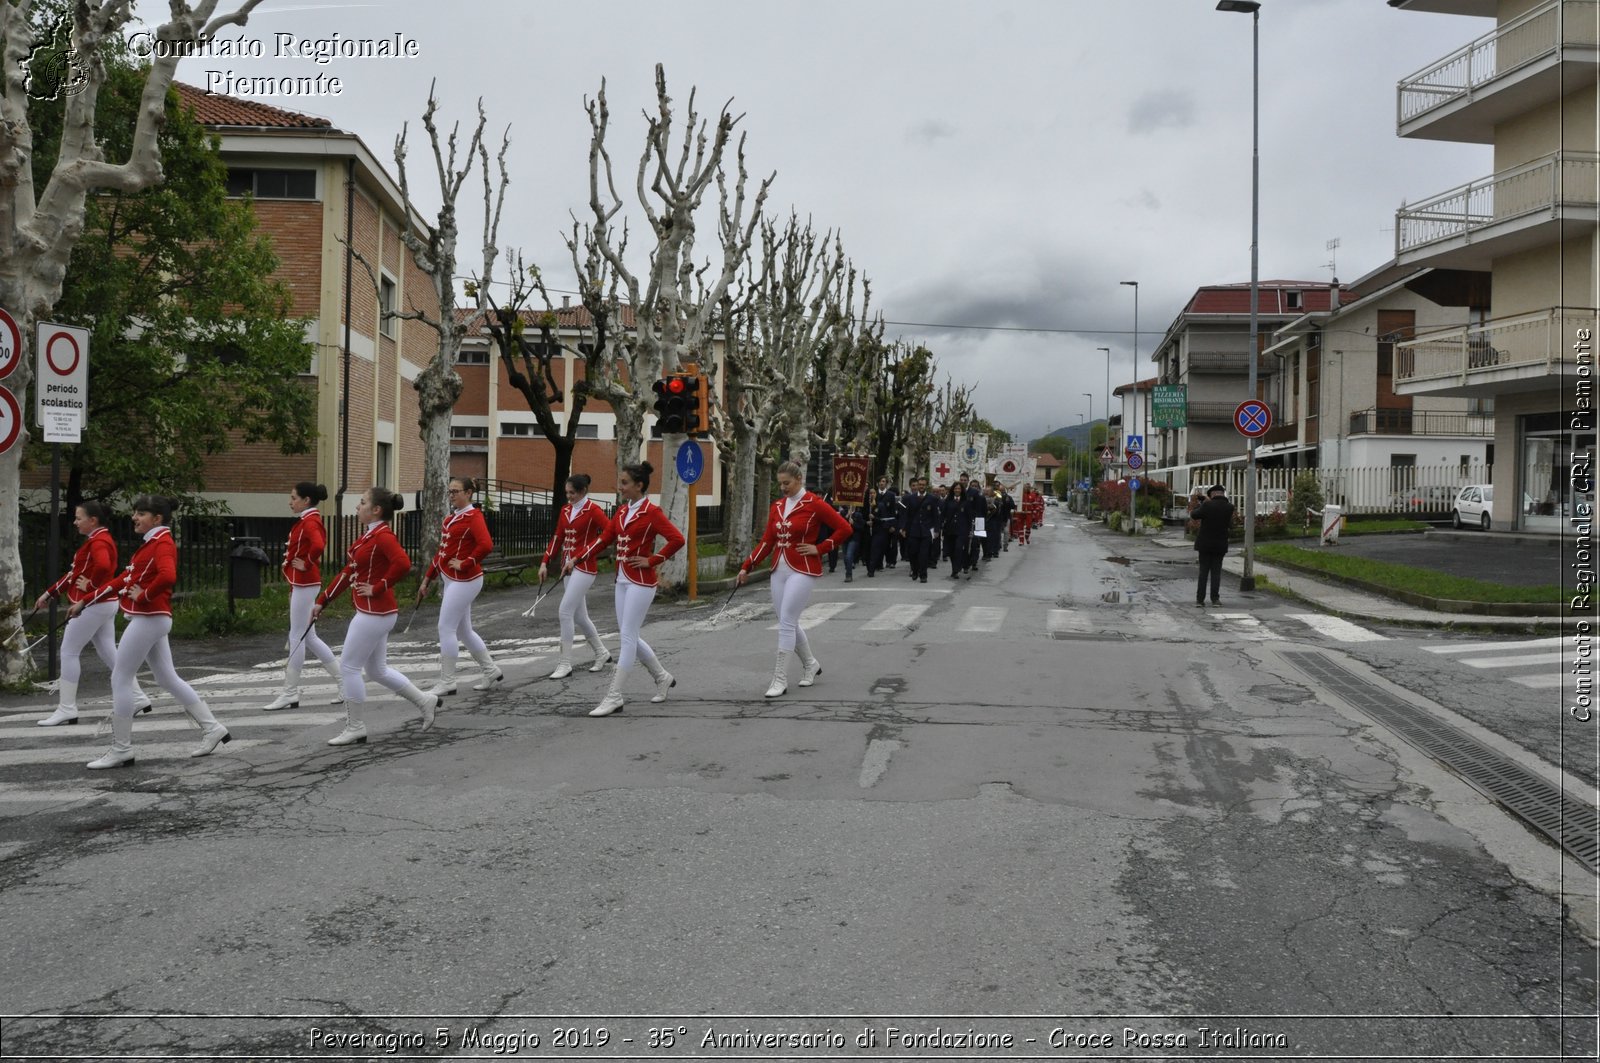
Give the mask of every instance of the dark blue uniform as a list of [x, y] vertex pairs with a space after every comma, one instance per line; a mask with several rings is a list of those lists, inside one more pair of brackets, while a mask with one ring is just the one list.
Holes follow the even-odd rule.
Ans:
[[873, 576], [888, 561], [892, 568], [893, 546], [898, 540], [903, 514], [903, 508], [897, 495], [891, 491], [879, 494], [873, 515], [873, 525], [871, 535], [871, 547], [868, 559], [868, 575]]
[[908, 492], [901, 500], [903, 512], [900, 535], [904, 555], [908, 561], [913, 579], [926, 582], [934, 545], [942, 520], [940, 503], [936, 496], [930, 493]]
[[[969, 570], [975, 570], [984, 541], [972, 533], [978, 522], [986, 521], [987, 505], [982, 491], [974, 480], [969, 486], [963, 500], [961, 511], [962, 517], [969, 534], [965, 567]], [[985, 535], [988, 529], [985, 524]]]

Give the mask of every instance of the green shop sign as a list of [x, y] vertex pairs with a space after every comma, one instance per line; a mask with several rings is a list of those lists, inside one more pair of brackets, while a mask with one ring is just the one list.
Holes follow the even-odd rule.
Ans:
[[1155, 428], [1184, 428], [1187, 424], [1187, 385], [1156, 385], [1153, 390], [1152, 423]]

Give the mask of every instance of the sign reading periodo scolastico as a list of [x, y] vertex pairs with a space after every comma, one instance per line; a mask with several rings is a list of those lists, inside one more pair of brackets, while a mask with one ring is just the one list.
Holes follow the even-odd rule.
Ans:
[[35, 379], [36, 403], [36, 423], [47, 430], [46, 442], [77, 442], [87, 415], [88, 360], [90, 332], [86, 329], [49, 322], [39, 322], [37, 334], [37, 361]]

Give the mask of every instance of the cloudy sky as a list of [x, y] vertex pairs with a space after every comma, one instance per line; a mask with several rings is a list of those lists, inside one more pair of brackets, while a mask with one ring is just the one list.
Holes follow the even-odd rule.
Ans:
[[[754, 175], [776, 172], [768, 213], [796, 212], [842, 234], [846, 251], [871, 279], [891, 336], [928, 344], [951, 379], [974, 385], [981, 414], [1023, 437], [1105, 414], [1106, 361], [1096, 347], [1112, 347], [1111, 385], [1134, 380], [1134, 290], [1117, 282], [1139, 280], [1139, 376], [1151, 373], [1145, 357], [1198, 285], [1249, 281], [1251, 17], [1215, 11], [1215, 0], [808, 0], [807, 4], [729, 0], [478, 0], [461, 6], [423, 0], [352, 3], [267, 0], [238, 35], [260, 43], [266, 58], [186, 58], [178, 77], [199, 86], [216, 76], [338, 75], [340, 95], [255, 98], [330, 119], [387, 160], [402, 122], [412, 121], [414, 146], [430, 79], [437, 79], [444, 115], [470, 121], [481, 95], [495, 131], [510, 123], [512, 181], [500, 238], [540, 264], [553, 290], [574, 287], [561, 232], [587, 197], [588, 124], [582, 102], [607, 79], [613, 156], [629, 189], [659, 61], [681, 112], [692, 86], [707, 113], [731, 98]], [[1383, 0], [1264, 0], [1261, 16], [1261, 277], [1330, 280], [1328, 240], [1338, 238], [1337, 275], [1349, 282], [1391, 258], [1395, 208], [1491, 172], [1489, 148], [1396, 138], [1395, 83], [1491, 28], [1488, 20], [1396, 11]], [[414, 37], [417, 59], [274, 59], [279, 32], [306, 39]], [[414, 147], [412, 184], [421, 204], [432, 181]]]

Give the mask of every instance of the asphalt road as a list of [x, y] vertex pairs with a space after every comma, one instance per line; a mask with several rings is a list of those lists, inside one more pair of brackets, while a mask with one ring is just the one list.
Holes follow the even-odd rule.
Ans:
[[[1105, 1054], [1440, 1055], [1594, 1053], [1595, 969], [1578, 922], [1595, 880], [1438, 765], [1311, 682], [1284, 654], [1313, 649], [1384, 680], [1362, 654], [1393, 651], [1437, 681], [1416, 700], [1447, 710], [1460, 656], [1430, 654], [1417, 635], [1326, 624], [1287, 602], [1226, 592], [1223, 609], [1194, 610], [1191, 568], [1134, 558], [1056, 515], [1030, 549], [1012, 548], [973, 579], [912, 584], [901, 569], [817, 588], [808, 626], [825, 671], [814, 687], [763, 700], [776, 635], [762, 584], [742, 590], [729, 611], [658, 602], [645, 633], [680, 684], [660, 706], [637, 673], [622, 715], [588, 718], [609, 677], [585, 672], [552, 682], [554, 611], [523, 621], [530, 591], [485, 596], [479, 626], [508, 665], [508, 681], [483, 695], [463, 691], [425, 735], [404, 702], [374, 697], [370, 746], [328, 749], [338, 719], [313, 681], [296, 720], [254, 711], [272, 692], [279, 638], [178, 648], [178, 667], [201, 684], [237, 740], [203, 761], [162, 750], [191, 740], [168, 698], [136, 725], [139, 765], [91, 775], [80, 766], [99, 749], [89, 728], [29, 731], [44, 697], [0, 704], [0, 887], [6, 912], [0, 967], [6, 1021], [0, 1054], [236, 1053], [264, 1059], [293, 1055], [486, 1054], [484, 1037], [520, 1038], [522, 1057], [773, 1056], [772, 1033], [812, 1037], [803, 1053], [997, 1058]], [[424, 617], [393, 654], [403, 671], [430, 676]], [[607, 586], [590, 603], [615, 648]]]

